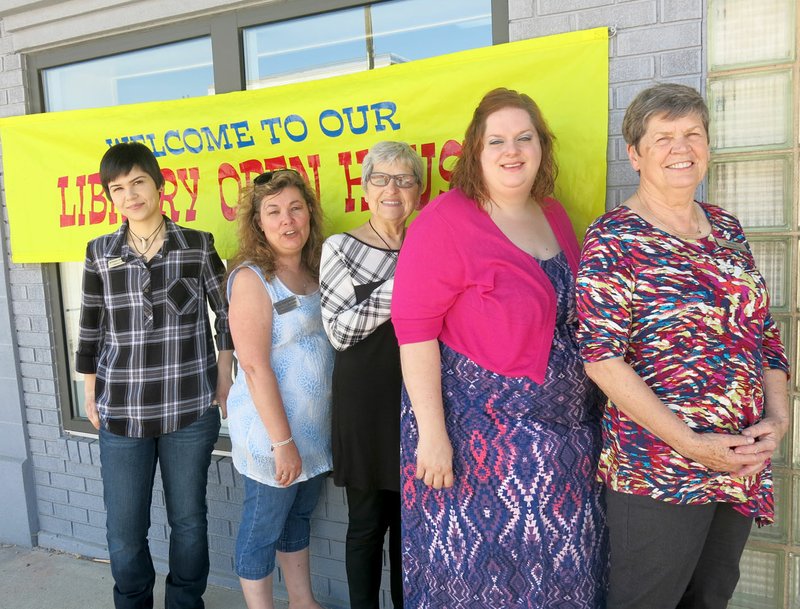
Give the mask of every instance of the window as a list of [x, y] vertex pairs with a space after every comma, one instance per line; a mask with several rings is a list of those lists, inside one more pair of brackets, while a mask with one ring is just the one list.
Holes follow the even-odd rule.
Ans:
[[798, 75], [796, 6], [794, 0], [767, 0], [757, 3], [740, 0], [710, 0], [708, 20], [709, 57], [708, 98], [711, 115], [712, 162], [709, 174], [710, 200], [736, 213], [747, 234], [758, 265], [769, 285], [773, 314], [781, 330], [793, 373], [790, 401], [794, 406], [793, 423], [773, 461], [774, 470], [776, 521], [774, 526], [753, 530], [741, 562], [741, 578], [730, 606], [740, 609], [800, 607], [800, 411], [797, 340], [800, 330], [798, 293], [798, 235], [800, 206], [796, 189], [800, 151], [796, 108], [800, 87]]
[[[44, 106], [46, 111], [58, 111], [151, 101], [169, 100], [208, 94], [213, 87], [211, 38], [206, 37], [143, 50], [42, 70]], [[83, 386], [83, 375], [74, 371], [74, 355], [77, 349], [82, 277], [82, 262], [59, 264], [62, 307], [70, 390], [72, 401], [72, 415], [82, 419], [86, 417]]]
[[491, 44], [491, 6], [487, 0], [439, 0], [435, 5], [425, 0], [399, 0], [248, 28], [244, 32], [246, 87], [250, 89], [355, 72]]
[[46, 111], [58, 111], [154, 101], [171, 100], [208, 94], [213, 87], [212, 53], [210, 37], [178, 42], [162, 46], [43, 70], [42, 76]]
[[[507, 24], [507, 5], [504, 0], [393, 0], [370, 4], [348, 0], [335, 2], [305, 2], [281, 3], [175, 24], [143, 33], [118, 36], [109, 41], [97, 41], [65, 50], [43, 52], [30, 58], [31, 73], [38, 73], [40, 81], [30, 83], [34, 91], [40, 87], [43, 111], [54, 111], [171, 99], [270, 86], [376, 68], [493, 43], [492, 13], [498, 14], [502, 23], [501, 39]], [[68, 362], [70, 401], [62, 400], [63, 419], [68, 430], [94, 433], [84, 414], [82, 376], [74, 371], [80, 303], [82, 263], [59, 264], [60, 291], [52, 297], [62, 310], [64, 331], [64, 360]], [[315, 9], [332, 7], [339, 9], [314, 13]], [[274, 14], [274, 21], [264, 19]]]

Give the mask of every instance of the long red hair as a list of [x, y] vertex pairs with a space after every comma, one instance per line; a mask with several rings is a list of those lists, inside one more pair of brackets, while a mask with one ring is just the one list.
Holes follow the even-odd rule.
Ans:
[[488, 116], [504, 108], [517, 108], [527, 111], [539, 138], [542, 154], [541, 162], [530, 193], [532, 198], [541, 204], [544, 199], [553, 194], [558, 169], [553, 152], [555, 137], [550, 130], [539, 108], [532, 98], [525, 94], [505, 88], [497, 88], [487, 93], [476, 108], [471, 121], [467, 128], [461, 154], [457, 161], [450, 180], [450, 186], [458, 189], [485, 209], [490, 197], [484, 180], [480, 157], [484, 146], [483, 139]]

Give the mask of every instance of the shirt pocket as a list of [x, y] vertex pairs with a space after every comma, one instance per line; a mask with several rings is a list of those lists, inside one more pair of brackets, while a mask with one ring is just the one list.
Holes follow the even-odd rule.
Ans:
[[169, 314], [181, 316], [196, 313], [199, 307], [200, 295], [200, 283], [198, 279], [194, 278], [178, 278], [169, 282], [167, 289], [167, 296], [166, 300], [167, 310]]

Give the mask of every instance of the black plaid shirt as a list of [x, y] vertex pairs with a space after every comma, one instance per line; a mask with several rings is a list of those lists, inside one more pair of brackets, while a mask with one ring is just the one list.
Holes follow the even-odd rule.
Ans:
[[75, 369], [82, 373], [96, 373], [96, 403], [102, 425], [112, 433], [132, 437], [153, 437], [181, 429], [198, 419], [213, 401], [217, 378], [216, 358], [209, 320], [207, 300], [216, 314], [216, 345], [219, 350], [233, 350], [224, 286], [225, 269], [215, 249], [212, 234], [181, 227], [165, 218], [165, 240], [162, 248], [147, 264], [126, 244], [127, 221], [115, 232], [89, 241], [84, 268], [79, 340]]

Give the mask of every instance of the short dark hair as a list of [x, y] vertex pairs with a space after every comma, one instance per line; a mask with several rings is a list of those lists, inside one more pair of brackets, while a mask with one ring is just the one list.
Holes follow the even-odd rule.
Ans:
[[641, 139], [647, 131], [649, 120], [654, 117], [664, 117], [668, 120], [682, 118], [691, 114], [698, 114], [708, 137], [709, 127], [709, 111], [707, 105], [698, 91], [690, 86], [674, 83], [659, 83], [640, 92], [630, 104], [627, 109], [622, 124], [622, 134], [627, 145], [633, 146], [638, 153], [638, 147]]
[[155, 183], [157, 189], [161, 188], [165, 182], [158, 163], [151, 149], [140, 142], [121, 142], [110, 147], [103, 156], [100, 163], [100, 177], [102, 185], [107, 197], [112, 199], [108, 188], [108, 183], [122, 175], [127, 174], [136, 166], [149, 175]]

